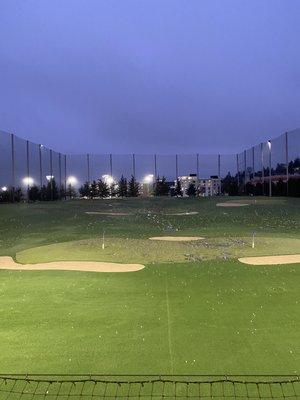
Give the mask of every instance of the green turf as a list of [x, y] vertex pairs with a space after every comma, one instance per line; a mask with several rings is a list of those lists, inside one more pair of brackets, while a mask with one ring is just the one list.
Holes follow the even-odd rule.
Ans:
[[[288, 374], [299, 373], [300, 289], [300, 264], [280, 266], [257, 267], [242, 265], [234, 258], [238, 255], [252, 255], [251, 236], [254, 229], [257, 235], [256, 254], [280, 254], [300, 252], [300, 201], [296, 199], [247, 199], [251, 206], [238, 208], [216, 208], [217, 199], [136, 199], [12, 205], [0, 206], [0, 255], [11, 255], [21, 262], [82, 259], [127, 262], [143, 262], [147, 267], [140, 272], [117, 274], [52, 271], [35, 272], [25, 271], [0, 271], [0, 348], [2, 372], [59, 373], [182, 373], [186, 374], [217, 373], [223, 374], [268, 373]], [[194, 235], [206, 237], [204, 243], [152, 243], [147, 237], [159, 235]], [[115, 217], [99, 215], [86, 215], [85, 211], [127, 212], [133, 215]], [[198, 210], [198, 216], [170, 216], [165, 214]], [[104, 226], [106, 235], [106, 249], [101, 251], [101, 237]]]

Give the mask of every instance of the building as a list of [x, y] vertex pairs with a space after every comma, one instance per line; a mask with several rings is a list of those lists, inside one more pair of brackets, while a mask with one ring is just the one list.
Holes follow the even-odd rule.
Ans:
[[[193, 184], [195, 187], [199, 196], [207, 197], [219, 195], [221, 192], [221, 179], [217, 176], [212, 176], [209, 178], [199, 178], [198, 180], [197, 174], [190, 174], [187, 176], [182, 176], [178, 177], [182, 190], [183, 196], [187, 196], [186, 192], [190, 184]], [[175, 184], [176, 186], [176, 181]]]

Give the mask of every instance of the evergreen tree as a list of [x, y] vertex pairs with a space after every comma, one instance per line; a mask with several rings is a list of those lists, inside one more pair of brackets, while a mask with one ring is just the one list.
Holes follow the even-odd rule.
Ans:
[[77, 193], [74, 187], [70, 184], [69, 184], [67, 188], [66, 195], [68, 197], [71, 199], [75, 198], [77, 194]]
[[128, 189], [127, 180], [122, 174], [122, 176], [119, 182], [118, 187], [118, 195], [123, 198], [124, 196], [125, 198], [128, 194]]
[[175, 196], [182, 196], [182, 190], [181, 183], [179, 179], [176, 180], [175, 189]]
[[99, 196], [99, 190], [97, 182], [94, 179], [93, 181], [90, 188], [90, 194], [91, 198], [94, 198]]
[[81, 196], [82, 197], [91, 197], [91, 190], [90, 186], [88, 182], [85, 182], [79, 189], [79, 193]]
[[156, 196], [164, 196], [168, 195], [169, 191], [169, 186], [167, 182], [166, 183], [166, 178], [163, 176], [160, 180], [159, 176], [156, 181], [155, 186], [154, 192]]
[[195, 183], [190, 183], [186, 191], [186, 194], [190, 197], [195, 197], [196, 195], [196, 188], [194, 184]]
[[28, 197], [30, 201], [36, 201], [40, 200], [40, 188], [39, 190], [38, 186], [34, 185], [30, 187], [28, 193]]
[[99, 196], [102, 198], [108, 197], [110, 195], [110, 191], [109, 187], [105, 182], [100, 179], [99, 178], [98, 185]]
[[132, 197], [137, 197], [139, 194], [139, 185], [135, 179], [134, 176], [132, 176], [129, 182], [128, 193], [129, 196]]

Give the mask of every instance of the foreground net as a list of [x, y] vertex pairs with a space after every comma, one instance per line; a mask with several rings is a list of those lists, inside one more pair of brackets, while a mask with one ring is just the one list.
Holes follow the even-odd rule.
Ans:
[[205, 399], [300, 399], [300, 376], [189, 376], [134, 376], [130, 375], [114, 376], [92, 375], [86, 376], [26, 375], [2, 375], [0, 379], [0, 400], [34, 400], [57, 399], [61, 400], [102, 399]]

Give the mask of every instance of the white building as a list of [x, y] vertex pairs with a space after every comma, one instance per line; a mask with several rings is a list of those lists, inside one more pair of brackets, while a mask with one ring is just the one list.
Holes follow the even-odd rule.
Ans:
[[[199, 178], [198, 180], [197, 174], [191, 174], [187, 176], [182, 176], [178, 177], [182, 190], [183, 196], [187, 196], [186, 192], [190, 184], [194, 185], [197, 191], [197, 195], [200, 196], [206, 197], [219, 195], [221, 192], [221, 179], [217, 176], [212, 176], [209, 178]], [[176, 187], [176, 181], [175, 184]]]

